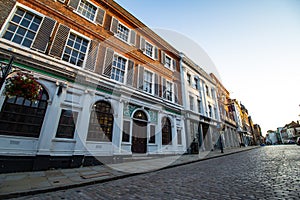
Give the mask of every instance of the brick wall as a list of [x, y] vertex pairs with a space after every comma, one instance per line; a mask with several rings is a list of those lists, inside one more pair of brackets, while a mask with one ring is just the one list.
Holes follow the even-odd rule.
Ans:
[[15, 0], [2, 0], [0, 1], [1, 3], [1, 7], [0, 22], [0, 27], [2, 27], [4, 23], [11, 11], [16, 2]]

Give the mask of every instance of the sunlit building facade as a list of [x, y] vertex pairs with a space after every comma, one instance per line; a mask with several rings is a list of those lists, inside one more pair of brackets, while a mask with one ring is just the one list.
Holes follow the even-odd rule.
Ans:
[[1, 10], [0, 55], [1, 66], [5, 66], [14, 55], [12, 76], [16, 71], [32, 75], [43, 88], [42, 93], [36, 101], [31, 101], [21, 96], [10, 97], [3, 94], [5, 87], [1, 87], [0, 108], [0, 152], [1, 172], [32, 170], [41, 170], [58, 167], [65, 168], [99, 164], [105, 162], [112, 162], [123, 156], [131, 156], [135, 154], [155, 155], [172, 154], [183, 154], [186, 150], [186, 146], [180, 77], [180, 57], [179, 52], [142, 23], [112, 0], [103, 1], [97, 0], [19, 0], [6, 2]]
[[219, 109], [218, 105], [217, 96], [216, 84], [214, 80], [201, 68], [185, 55], [182, 52], [181, 65], [182, 88], [183, 103], [185, 110], [185, 119], [186, 135], [187, 146], [190, 146], [193, 141], [198, 143], [200, 151], [209, 151], [213, 149], [217, 142], [219, 138], [219, 131], [217, 128], [220, 123]]

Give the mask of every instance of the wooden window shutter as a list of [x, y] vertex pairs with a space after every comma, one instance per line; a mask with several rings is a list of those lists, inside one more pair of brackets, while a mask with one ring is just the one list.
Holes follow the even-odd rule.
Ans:
[[69, 34], [70, 28], [67, 27], [67, 26], [60, 24], [58, 29], [56, 33], [56, 35], [51, 48], [49, 54], [55, 57], [61, 58], [65, 45], [67, 39]]
[[113, 16], [111, 23], [110, 31], [114, 33], [115, 34], [117, 34], [118, 27], [119, 21], [115, 18]]
[[99, 45], [99, 49], [98, 52], [99, 50], [97, 57], [97, 63], [95, 67], [96, 67], [95, 70], [95, 71], [97, 74], [101, 74], [102, 76], [104, 66], [106, 51], [106, 47], [102, 46], [104, 45]]
[[111, 24], [112, 18], [112, 16], [107, 13], [106, 14], [104, 20], [104, 29], [108, 31], [110, 31]]
[[162, 78], [162, 97], [165, 98], [166, 98], [166, 79], [164, 78]]
[[158, 60], [158, 48], [156, 47], [154, 47], [154, 59], [157, 60]]
[[145, 39], [141, 36], [140, 39], [140, 49], [144, 52], [146, 48], [146, 43]]
[[175, 103], [178, 103], [178, 87], [176, 83], [174, 83], [174, 93], [175, 99]]
[[76, 10], [79, 4], [80, 0], [69, 0], [68, 6], [74, 9], [75, 10]]
[[164, 64], [165, 64], [165, 54], [162, 50], [161, 63]]
[[173, 70], [176, 70], [176, 60], [174, 59], [172, 59], [173, 65]]
[[99, 25], [103, 25], [105, 12], [104, 10], [98, 7], [97, 12], [98, 10], [96, 18], [96, 23], [101, 24]]
[[51, 35], [55, 25], [56, 21], [50, 18], [46, 17], [44, 17], [43, 21], [32, 46], [32, 49], [36, 49], [44, 53], [45, 52], [47, 47], [50, 40]]
[[99, 48], [99, 42], [95, 40], [91, 41], [88, 53], [87, 61], [86, 62], [85, 69], [87, 69], [91, 71], [94, 71], [95, 70], [95, 66], [97, 61], [97, 57]]
[[111, 48], [107, 48], [106, 50], [105, 63], [104, 70], [103, 74], [108, 77], [112, 76], [111, 75], [112, 65], [113, 60], [114, 52]]
[[139, 66], [139, 70], [138, 83], [138, 88], [142, 90], [143, 90], [144, 75], [144, 67], [143, 66]]
[[133, 86], [134, 70], [134, 62], [131, 60], [129, 60], [128, 63], [127, 75], [127, 79], [126, 84], [132, 86]]
[[130, 33], [131, 33], [130, 36], [130, 44], [135, 45], [136, 43], [136, 32], [133, 30], [131, 30]]
[[155, 85], [154, 90], [154, 95], [159, 96], [159, 75], [155, 73], [154, 78], [154, 85], [155, 83], [154, 87]]

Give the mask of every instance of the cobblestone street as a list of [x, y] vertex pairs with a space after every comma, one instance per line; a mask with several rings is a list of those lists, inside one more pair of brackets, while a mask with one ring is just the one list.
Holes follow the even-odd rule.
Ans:
[[226, 156], [203, 161], [178, 167], [163, 170], [100, 184], [42, 194], [31, 196], [26, 196], [18, 199], [296, 199], [300, 199], [300, 176], [299, 172], [300, 164], [300, 147], [295, 145], [287, 145], [285, 146], [268, 146], [248, 151]]

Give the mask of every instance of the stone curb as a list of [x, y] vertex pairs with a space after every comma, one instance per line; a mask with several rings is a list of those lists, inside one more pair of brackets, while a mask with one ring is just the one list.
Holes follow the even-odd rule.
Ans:
[[256, 146], [254, 147], [245, 149], [241, 149], [240, 151], [231, 152], [218, 155], [209, 156], [207, 157], [194, 160], [180, 163], [167, 166], [159, 169], [147, 171], [148, 172], [133, 173], [121, 175], [117, 175], [113, 177], [106, 178], [101, 180], [95, 180], [68, 185], [62, 186], [55, 186], [51, 188], [47, 188], [32, 190], [31, 191], [19, 192], [7, 194], [0, 195], [0, 199], [5, 199], [21, 197], [25, 196], [38, 194], [43, 193], [69, 189], [85, 186], [107, 182], [126, 178], [148, 173], [155, 172], [180, 166], [181, 166], [198, 162], [208, 160], [238, 153], [252, 150], [260, 147], [261, 146]]

